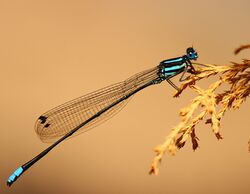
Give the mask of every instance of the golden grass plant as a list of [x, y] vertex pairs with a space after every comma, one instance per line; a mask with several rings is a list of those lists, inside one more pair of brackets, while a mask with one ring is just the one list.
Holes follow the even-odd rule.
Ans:
[[[220, 133], [220, 122], [226, 111], [230, 109], [238, 109], [250, 94], [250, 72], [248, 68], [250, 68], [250, 59], [243, 59], [242, 63], [237, 63], [233, 62], [229, 65], [222, 66], [209, 64], [199, 64], [204, 66], [200, 66], [197, 70], [197, 74], [191, 74], [184, 83], [180, 86], [180, 90], [173, 96], [178, 97], [185, 89], [190, 88], [198, 94], [187, 107], [181, 109], [179, 115], [181, 119], [180, 123], [175, 127], [171, 131], [163, 143], [155, 148], [156, 155], [154, 158], [150, 168], [150, 174], [158, 174], [158, 165], [161, 161], [165, 153], [168, 152], [172, 155], [175, 155], [177, 150], [183, 147], [190, 137], [194, 151], [198, 148], [198, 139], [195, 132], [195, 129], [198, 123], [202, 121], [211, 125], [213, 132], [218, 139], [222, 139], [222, 135]], [[211, 84], [207, 89], [203, 89], [196, 85], [198, 81], [215, 75], [219, 76], [218, 80]], [[241, 51], [250, 47], [250, 45], [243, 45], [235, 50], [235, 54], [237, 54]], [[222, 92], [218, 91], [224, 84], [230, 89], [227, 89]], [[249, 150], [250, 152], [250, 145]]]

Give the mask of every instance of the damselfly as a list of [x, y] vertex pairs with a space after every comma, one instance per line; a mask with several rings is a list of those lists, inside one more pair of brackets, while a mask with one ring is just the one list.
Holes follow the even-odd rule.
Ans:
[[186, 54], [180, 57], [164, 60], [157, 66], [137, 74], [122, 82], [117, 83], [75, 99], [59, 106], [41, 115], [36, 122], [35, 127], [36, 132], [43, 142], [55, 142], [35, 157], [17, 169], [9, 178], [6, 185], [11, 186], [16, 181], [18, 177], [44, 156], [56, 146], [63, 141], [71, 136], [84, 132], [96, 126], [102, 122], [110, 118], [125, 106], [131, 96], [143, 89], [149, 86], [160, 83], [165, 80], [173, 87], [178, 90], [178, 88], [170, 79], [178, 74], [182, 73], [180, 81], [184, 81], [184, 75], [186, 72], [195, 73], [195, 69], [192, 65], [191, 60], [196, 60], [198, 56], [197, 52], [191, 47], [186, 49]]

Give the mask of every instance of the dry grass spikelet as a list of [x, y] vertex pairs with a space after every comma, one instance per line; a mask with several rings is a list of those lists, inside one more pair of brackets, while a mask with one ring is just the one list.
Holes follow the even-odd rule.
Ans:
[[[218, 139], [222, 139], [222, 135], [220, 133], [220, 122], [226, 111], [232, 108], [235, 109], [239, 108], [240, 106], [250, 94], [250, 71], [247, 69], [250, 68], [250, 60], [244, 59], [242, 63], [237, 63], [233, 62], [229, 65], [223, 66], [208, 64], [199, 64], [203, 66], [198, 69], [196, 74], [190, 75], [186, 81], [181, 86], [179, 91], [173, 96], [178, 97], [186, 88], [190, 88], [197, 93], [197, 95], [188, 106], [180, 110], [179, 115], [182, 121], [175, 127], [174, 127], [163, 143], [155, 148], [156, 155], [153, 160], [149, 174], [158, 174], [158, 165], [162, 159], [166, 151], [173, 155], [175, 154], [177, 150], [183, 147], [188, 139], [190, 138], [193, 146], [193, 150], [198, 149], [198, 139], [195, 133], [195, 126], [201, 121], [206, 119], [205, 123], [210, 124], [213, 132]], [[220, 75], [219, 80], [211, 84], [207, 89], [203, 89], [196, 85], [196, 82], [200, 80], [215, 75]], [[216, 90], [226, 83], [230, 88], [223, 92], [217, 92]], [[250, 45], [243, 45], [235, 50], [235, 55], [246, 48], [250, 48]], [[194, 113], [201, 109], [197, 115]], [[250, 152], [250, 140], [248, 143]]]

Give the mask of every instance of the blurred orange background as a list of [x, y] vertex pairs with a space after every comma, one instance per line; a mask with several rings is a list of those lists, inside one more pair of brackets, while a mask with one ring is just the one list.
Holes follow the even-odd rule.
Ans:
[[[0, 193], [54, 193], [136, 193], [146, 193], [197, 194], [202, 193], [225, 194], [234, 193], [249, 194], [250, 155], [247, 150], [247, 143], [250, 138], [249, 101], [245, 102], [239, 110], [228, 112], [222, 121], [221, 130], [224, 137], [223, 141], [217, 141], [210, 127], [204, 124], [198, 125], [197, 134], [200, 139], [200, 147], [196, 152], [192, 151], [190, 142], [174, 157], [167, 155], [163, 159], [158, 176], [148, 175], [149, 166], [155, 154], [153, 148], [164, 141], [165, 137], [179, 121], [178, 115], [179, 109], [189, 104], [195, 94], [188, 89], [180, 98], [171, 98], [175, 91], [166, 83], [148, 88], [136, 95], [120, 113], [107, 122], [88, 132], [64, 142], [26, 172], [11, 188], [7, 188], [6, 182], [10, 174], [19, 166], [26, 162], [46, 148], [50, 144], [43, 144], [36, 135], [33, 128], [35, 120], [44, 112], [67, 101], [111, 84], [125, 79], [140, 71], [156, 66], [162, 60], [184, 54], [187, 47], [192, 46], [198, 51], [200, 57], [198, 61], [204, 63], [227, 64], [231, 61], [239, 62], [243, 58], [250, 58], [250, 51], [244, 51], [237, 56], [233, 56], [233, 50], [240, 45], [250, 43], [249, 9], [250, 1], [246, 0], [232, 1], [221, 0], [199, 1], [140, 0], [132, 1], [82, 1], [78, 0], [42, 1], [21, 0], [9, 1], [1, 0], [0, 5], [0, 58], [1, 108], [0, 112], [1, 122]], [[208, 84], [213, 80], [207, 79]]]

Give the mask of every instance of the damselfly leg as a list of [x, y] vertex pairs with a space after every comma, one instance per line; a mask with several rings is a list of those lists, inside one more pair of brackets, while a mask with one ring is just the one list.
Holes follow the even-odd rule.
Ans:
[[[166, 80], [172, 87], [178, 91], [181, 89], [173, 83], [170, 79], [175, 76], [182, 73], [182, 74], [179, 80], [181, 82], [185, 81], [187, 78], [186, 76], [183, 80], [184, 75], [188, 72], [188, 68], [186, 65], [183, 71], [180, 71], [175, 74], [176, 75], [171, 76], [167, 79]], [[193, 68], [190, 69], [192, 72], [196, 70]], [[189, 73], [191, 73], [190, 71]]]
[[178, 91], [181, 90], [169, 79], [165, 80], [175, 89]]

